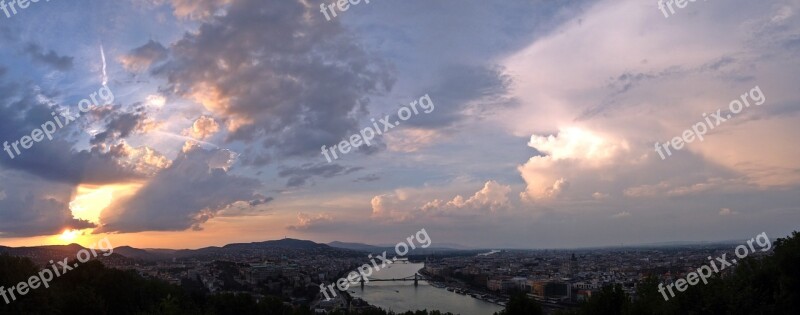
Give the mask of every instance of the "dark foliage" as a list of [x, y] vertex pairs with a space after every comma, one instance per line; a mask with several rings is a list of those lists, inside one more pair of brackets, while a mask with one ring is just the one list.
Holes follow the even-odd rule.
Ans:
[[541, 307], [533, 300], [527, 297], [525, 293], [518, 293], [513, 295], [510, 300], [505, 309], [495, 314], [498, 315], [539, 315], [543, 314]]
[[774, 243], [774, 252], [760, 259], [748, 258], [742, 260], [737, 264], [735, 272], [728, 278], [713, 277], [707, 284], [699, 283], [680, 293], [666, 301], [658, 290], [658, 280], [649, 278], [637, 287], [638, 297], [634, 302], [623, 292], [621, 287], [607, 287], [584, 303], [578, 311], [560, 313], [567, 315], [654, 315], [681, 314], [752, 314], [767, 315], [800, 314], [800, 233], [794, 232], [790, 237], [779, 239]]

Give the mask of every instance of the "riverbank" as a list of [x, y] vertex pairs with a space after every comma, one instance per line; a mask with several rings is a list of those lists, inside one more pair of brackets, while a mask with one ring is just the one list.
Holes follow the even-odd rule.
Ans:
[[421, 274], [426, 277], [426, 280], [431, 286], [459, 294], [466, 295], [479, 300], [505, 307], [509, 300], [509, 295], [499, 294], [478, 288], [456, 280], [450, 281], [437, 279], [441, 277], [436, 277], [426, 272], [423, 267], [419, 272]]
[[352, 287], [350, 292], [353, 297], [362, 299], [372, 305], [398, 313], [403, 313], [407, 311], [426, 310], [437, 310], [454, 314], [469, 315], [480, 315], [493, 314], [502, 310], [502, 306], [469, 296], [469, 292], [458, 293], [447, 290], [436, 283], [425, 280], [419, 280], [415, 286], [412, 276], [424, 268], [422, 263], [404, 263], [394, 265], [390, 268], [384, 269], [379, 273], [372, 276], [376, 279], [406, 279], [402, 281], [372, 281], [365, 284], [364, 288]]

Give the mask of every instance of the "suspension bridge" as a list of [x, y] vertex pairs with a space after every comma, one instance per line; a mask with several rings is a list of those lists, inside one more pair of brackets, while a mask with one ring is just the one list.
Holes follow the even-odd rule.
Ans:
[[[366, 278], [367, 282], [372, 282], [393, 281], [414, 281], [414, 286], [418, 285], [418, 280], [425, 280], [424, 276], [418, 273], [415, 273], [414, 275], [402, 278], [383, 279], [375, 278]], [[363, 286], [365, 282], [363, 278], [360, 281], [361, 285]]]

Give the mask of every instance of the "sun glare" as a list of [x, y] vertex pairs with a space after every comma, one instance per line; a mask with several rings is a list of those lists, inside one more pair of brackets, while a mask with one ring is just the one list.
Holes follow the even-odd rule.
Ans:
[[119, 184], [99, 186], [82, 185], [77, 188], [76, 195], [69, 205], [74, 217], [78, 219], [86, 220], [91, 222], [98, 223], [100, 215], [104, 209], [110, 205], [115, 199], [135, 193], [142, 185], [138, 183], [131, 183], [129, 184]]
[[78, 237], [80, 232], [80, 231], [67, 229], [61, 234], [60, 239], [63, 241], [70, 243], [74, 242]]

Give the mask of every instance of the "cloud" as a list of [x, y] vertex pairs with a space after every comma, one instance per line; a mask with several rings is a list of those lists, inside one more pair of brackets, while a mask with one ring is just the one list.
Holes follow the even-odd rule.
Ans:
[[362, 170], [362, 167], [346, 167], [336, 164], [324, 163], [326, 164], [306, 164], [297, 167], [285, 168], [278, 173], [278, 176], [282, 178], [288, 178], [286, 186], [289, 187], [297, 187], [304, 186], [314, 177], [331, 178], [350, 174]]
[[120, 105], [108, 106], [94, 110], [93, 113], [99, 122], [103, 124], [103, 131], [96, 133], [90, 141], [91, 145], [114, 142], [126, 138], [135, 133], [144, 133], [155, 128], [156, 124], [149, 118], [143, 107], [138, 106], [131, 111], [124, 111]]
[[253, 207], [265, 204], [270, 202], [274, 200], [274, 198], [270, 197], [262, 197], [264, 198], [256, 199], [252, 200], [248, 202], [248, 205], [252, 207]]
[[190, 137], [201, 140], [205, 140], [219, 131], [219, 126], [217, 122], [211, 117], [205, 116], [200, 116], [192, 125], [192, 127], [183, 131], [183, 134]]
[[657, 196], [671, 186], [666, 182], [662, 182], [656, 185], [642, 185], [634, 187], [627, 188], [624, 192], [625, 196], [632, 197], [650, 197]]
[[[12, 160], [6, 153], [0, 160], [0, 166], [10, 170], [18, 170], [53, 181], [76, 184], [80, 183], [95, 184], [122, 182], [133, 180], [140, 180], [148, 176], [121, 162], [120, 158], [127, 158], [124, 152], [112, 150], [110, 146], [93, 146], [87, 149], [75, 149], [80, 139], [72, 136], [83, 132], [77, 128], [81, 124], [89, 124], [94, 115], [83, 115], [80, 122], [72, 123], [64, 128], [56, 131], [53, 140], [44, 139]], [[40, 87], [17, 84], [5, 84], [0, 80], [0, 133], [5, 141], [12, 143], [25, 135], [30, 135], [33, 130], [42, 128], [42, 124], [53, 120], [52, 113], [56, 112], [56, 102], [51, 95], [56, 93], [43, 91]], [[129, 127], [133, 124], [124, 123], [123, 114], [114, 113], [107, 117], [113, 118], [106, 126], [115, 139], [128, 135], [134, 128]], [[78, 110], [73, 108], [73, 113]]]
[[[388, 91], [393, 83], [392, 71], [384, 62], [368, 52], [335, 21], [329, 22], [318, 12], [319, 8], [298, 0], [236, 0], [231, 2], [221, 14], [212, 16], [194, 32], [187, 33], [169, 48], [172, 58], [153, 73], [166, 79], [168, 91], [201, 104], [216, 117], [225, 117], [220, 123], [229, 131], [228, 141], [242, 141], [262, 144], [261, 148], [253, 148], [245, 163], [269, 162], [269, 155], [288, 157], [317, 155], [320, 146], [337, 142], [354, 133], [360, 127], [359, 120], [366, 114], [370, 96]], [[189, 5], [188, 1], [176, 1], [176, 6]], [[202, 7], [219, 2], [202, 1]]]
[[262, 185], [256, 180], [229, 174], [234, 158], [233, 153], [225, 150], [206, 150], [190, 144], [167, 168], [160, 172], [131, 197], [115, 201], [101, 216], [101, 227], [94, 232], [117, 232], [128, 233], [146, 231], [182, 231], [190, 228], [200, 229], [202, 224], [215, 216], [236, 202], [249, 202], [260, 197], [256, 192]]
[[433, 216], [467, 216], [482, 215], [504, 209], [508, 209], [511, 205], [508, 196], [511, 191], [510, 186], [500, 184], [495, 181], [487, 181], [480, 190], [467, 198], [457, 195], [450, 200], [435, 199], [427, 202], [419, 200], [419, 196], [411, 195], [401, 191], [391, 194], [386, 194], [374, 196], [371, 201], [373, 219], [386, 219], [396, 221], [405, 221]]
[[49, 52], [45, 53], [39, 45], [32, 43], [28, 43], [24, 49], [24, 53], [30, 57], [35, 62], [40, 63], [61, 71], [67, 71], [72, 69], [73, 65], [73, 57], [63, 56], [58, 55], [55, 51], [51, 50]]
[[132, 170], [135, 174], [143, 174], [147, 177], [152, 177], [162, 170], [170, 166], [172, 162], [167, 157], [151, 148], [146, 146], [134, 147], [128, 145], [124, 140], [118, 144], [111, 146], [109, 150], [114, 156], [118, 157], [117, 162], [123, 168]]
[[311, 230], [329, 224], [333, 222], [333, 217], [327, 214], [323, 213], [314, 215], [305, 213], [298, 213], [297, 218], [299, 222], [295, 225], [286, 226], [288, 230], [302, 231]]
[[627, 155], [630, 148], [625, 140], [614, 139], [595, 132], [578, 128], [569, 128], [560, 131], [557, 135], [543, 136], [533, 135], [528, 145], [542, 154], [532, 157], [528, 162], [517, 168], [528, 186], [521, 196], [525, 200], [530, 201], [555, 198], [570, 187], [570, 183], [577, 178], [583, 177], [584, 172], [589, 172], [615, 164], [622, 157]]
[[436, 130], [416, 128], [407, 128], [387, 133], [384, 137], [387, 147], [390, 151], [397, 152], [411, 153], [416, 152], [435, 143], [443, 138], [443, 134]]
[[676, 182], [678, 180], [686, 182], [686, 179], [674, 179], [670, 181], [662, 181], [656, 184], [648, 184], [631, 187], [624, 190], [624, 194], [628, 197], [638, 198], [641, 197], [653, 197], [657, 196], [661, 197], [670, 196], [674, 197], [685, 196], [695, 196], [713, 193], [741, 193], [750, 190], [756, 190], [758, 187], [740, 179], [709, 178], [698, 182], [693, 182], [687, 185]]
[[263, 216], [269, 209], [265, 206], [275, 200], [273, 197], [267, 197], [259, 195], [255, 195], [256, 199], [248, 201], [237, 201], [231, 204], [224, 209], [215, 214], [216, 217], [229, 217], [252, 216]]
[[513, 100], [508, 96], [508, 90], [511, 84], [511, 78], [500, 66], [450, 65], [441, 70], [439, 82], [427, 91], [436, 104], [442, 104], [447, 106], [437, 106], [435, 111], [422, 115], [416, 116], [404, 123], [413, 127], [431, 129], [441, 129], [466, 120], [484, 116], [514, 104]]
[[70, 185], [51, 183], [23, 173], [13, 172], [0, 172], [0, 189], [3, 198], [0, 198], [0, 237], [24, 237], [59, 234], [66, 229], [81, 229], [94, 227], [93, 223], [74, 218], [69, 207], [69, 202], [75, 189]]
[[353, 181], [355, 182], [372, 182], [380, 180], [381, 178], [379, 175], [375, 174], [368, 174], [370, 175], [363, 176], [358, 178]]
[[[703, 119], [703, 113], [715, 112], [717, 108], [726, 108], [730, 101], [757, 85], [765, 91], [769, 102], [761, 107], [752, 107], [727, 124], [706, 134], [705, 141], [692, 143], [667, 161], [671, 166], [656, 166], [664, 177], [711, 167], [736, 171], [726, 177], [743, 177], [755, 185], [788, 187], [800, 183], [797, 160], [790, 158], [800, 154], [800, 149], [784, 145], [792, 141], [788, 135], [798, 133], [796, 104], [800, 101], [796, 92], [783, 83], [800, 79], [793, 69], [800, 65], [800, 46], [793, 45], [800, 22], [791, 18], [798, 9], [797, 1], [779, 1], [768, 6], [736, 0], [736, 5], [709, 2], [668, 19], [657, 16], [660, 12], [651, 5], [640, 1], [598, 1], [586, 11], [501, 62], [514, 75], [510, 94], [520, 106], [498, 116], [498, 122], [516, 134], [542, 134], [573, 127], [603, 132], [605, 137], [627, 140], [632, 152], [643, 153], [652, 152], [653, 142], [666, 142]], [[578, 181], [568, 176], [549, 176], [547, 186], [562, 177], [573, 183]], [[608, 165], [599, 170], [625, 172]], [[615, 33], [597, 32], [604, 29], [614, 29]], [[679, 54], [674, 53], [674, 47], [682, 47]], [[687, 159], [678, 163], [679, 155]], [[731, 13], [720, 17], [719, 12]], [[715, 177], [721, 174], [706, 174]]]
[[391, 194], [385, 194], [383, 195], [374, 196], [371, 200], [372, 217], [391, 217], [395, 213], [399, 213], [401, 210], [399, 206], [403, 200], [399, 197], [395, 195]]
[[722, 216], [727, 216], [731, 215], [738, 214], [738, 212], [734, 211], [729, 208], [721, 208], [719, 212], [719, 215]]
[[172, 4], [174, 8], [174, 15], [180, 18], [186, 18], [196, 20], [205, 20], [217, 13], [222, 7], [232, 2], [232, 0], [172, 0]]
[[147, 71], [155, 64], [168, 58], [168, 50], [163, 45], [155, 41], [151, 40], [145, 44], [132, 50], [128, 53], [119, 57], [119, 61], [127, 71], [135, 73], [141, 73]]
[[612, 217], [617, 219], [622, 218], [630, 217], [631, 215], [628, 211], [624, 211], [613, 215]]
[[459, 195], [449, 201], [444, 202], [439, 200], [435, 200], [426, 204], [421, 208], [423, 212], [438, 211], [457, 211], [465, 209], [484, 211], [486, 210], [494, 212], [509, 205], [508, 195], [511, 190], [510, 186], [500, 184], [495, 181], [489, 181], [485, 183], [483, 188], [467, 199]]

